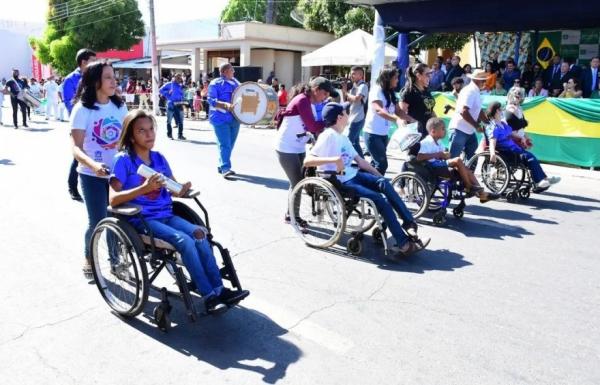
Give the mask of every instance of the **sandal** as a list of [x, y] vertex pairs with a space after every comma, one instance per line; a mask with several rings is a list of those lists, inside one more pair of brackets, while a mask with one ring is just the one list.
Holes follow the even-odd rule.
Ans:
[[93, 275], [91, 262], [87, 257], [82, 267], [82, 271], [84, 275], [84, 276], [87, 280], [91, 280], [93, 279]]

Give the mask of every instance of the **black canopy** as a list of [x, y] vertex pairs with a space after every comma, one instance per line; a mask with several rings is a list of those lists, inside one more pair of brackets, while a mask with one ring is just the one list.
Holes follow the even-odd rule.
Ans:
[[486, 1], [468, 0], [350, 0], [349, 3], [373, 5], [383, 20], [384, 25], [393, 27], [402, 32], [417, 31], [425, 33], [440, 32], [471, 32], [514, 31], [591, 28], [600, 27], [600, 0], [490, 0]]

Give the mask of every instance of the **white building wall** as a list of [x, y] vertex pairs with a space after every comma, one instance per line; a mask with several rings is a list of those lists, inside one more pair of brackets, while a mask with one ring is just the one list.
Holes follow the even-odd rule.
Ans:
[[290, 89], [294, 82], [295, 63], [294, 56], [294, 52], [288, 51], [275, 51], [275, 67], [274, 69], [276, 76], [281, 84], [286, 84], [286, 89]]
[[0, 20], [0, 46], [2, 49], [2, 54], [0, 54], [0, 78], [8, 78], [12, 76], [12, 68], [19, 68], [21, 76], [32, 77], [32, 56], [33, 52], [28, 41], [29, 36], [37, 36], [43, 31], [43, 25], [39, 23], [31, 23], [16, 21]]
[[261, 77], [264, 81], [269, 76], [270, 72], [274, 70], [275, 56], [275, 50], [271, 49], [251, 49], [251, 57], [250, 66], [258, 66], [262, 67], [262, 75]]

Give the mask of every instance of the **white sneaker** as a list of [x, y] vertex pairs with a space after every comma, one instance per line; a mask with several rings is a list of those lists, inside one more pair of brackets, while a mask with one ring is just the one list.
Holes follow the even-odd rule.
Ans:
[[539, 189], [545, 189], [549, 187], [550, 187], [551, 184], [549, 180], [548, 179], [544, 179], [538, 183], [536, 187]]
[[552, 185], [559, 183], [561, 181], [561, 177], [556, 176], [552, 176], [552, 177], [547, 178], [548, 182]]

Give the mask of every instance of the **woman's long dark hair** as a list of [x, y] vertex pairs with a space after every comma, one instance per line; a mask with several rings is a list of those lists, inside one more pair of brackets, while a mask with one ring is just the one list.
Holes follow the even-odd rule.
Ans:
[[[80, 101], [85, 108], [98, 110], [98, 107], [94, 105], [97, 101], [97, 92], [100, 88], [102, 83], [102, 74], [105, 67], [113, 67], [106, 61], [96, 61], [87, 65], [83, 72], [81, 80], [79, 84], [75, 100]], [[116, 94], [110, 97], [110, 101], [118, 107], [123, 106], [123, 100]]]
[[391, 82], [392, 78], [398, 75], [398, 70], [389, 66], [384, 66], [381, 70], [377, 78], [376, 82], [381, 88], [385, 98], [386, 98], [386, 109], [392, 104], [398, 104], [398, 99], [393, 88], [392, 89]]
[[417, 74], [421, 74], [421, 75], [425, 74], [428, 67], [426, 63], [416, 63], [406, 69], [406, 82], [404, 87], [409, 90], [416, 86], [417, 78]]
[[123, 121], [123, 128], [119, 139], [118, 148], [120, 151], [124, 151], [132, 155], [134, 154], [133, 141], [133, 131], [136, 123], [139, 119], [148, 118], [152, 123], [154, 128], [156, 129], [156, 121], [154, 116], [140, 109], [136, 109], [128, 112]]

